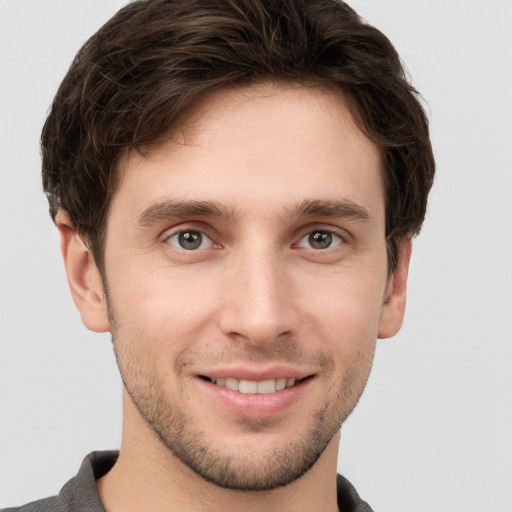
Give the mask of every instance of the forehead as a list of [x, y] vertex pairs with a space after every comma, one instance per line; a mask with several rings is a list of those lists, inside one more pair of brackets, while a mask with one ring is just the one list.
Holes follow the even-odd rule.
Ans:
[[279, 84], [260, 84], [255, 86], [218, 91], [198, 101], [166, 141], [152, 147], [146, 152], [130, 151], [120, 162], [120, 185], [113, 199], [111, 208], [130, 208], [135, 214], [146, 208], [149, 203], [172, 199], [222, 202], [234, 209], [264, 208], [270, 211], [277, 208], [291, 210], [306, 199], [319, 200], [343, 197], [360, 204], [379, 217], [384, 204], [380, 151], [358, 128], [341, 93], [323, 89]]

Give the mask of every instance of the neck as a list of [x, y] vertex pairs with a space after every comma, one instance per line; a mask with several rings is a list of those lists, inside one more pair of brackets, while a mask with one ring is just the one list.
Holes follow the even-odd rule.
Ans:
[[129, 512], [137, 510], [151, 510], [155, 512], [172, 510], [178, 512], [203, 512], [215, 510], [244, 510], [248, 512], [275, 510], [282, 512], [298, 512], [314, 510], [337, 511], [336, 480], [337, 456], [339, 441], [339, 434], [335, 435], [313, 467], [303, 476], [291, 484], [271, 491], [259, 492], [247, 492], [224, 489], [206, 481], [195, 473], [168, 451], [140, 418], [130, 418], [136, 421], [127, 421], [126, 408], [123, 435], [119, 458], [112, 470], [97, 482], [100, 498], [106, 510], [110, 512]]

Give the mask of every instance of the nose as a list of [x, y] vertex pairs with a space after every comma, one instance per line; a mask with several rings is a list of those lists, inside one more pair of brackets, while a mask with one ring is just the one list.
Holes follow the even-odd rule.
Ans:
[[223, 298], [219, 316], [220, 329], [225, 336], [257, 346], [264, 346], [294, 336], [298, 323], [298, 317], [296, 307], [296, 295], [294, 291], [293, 281], [283, 262], [270, 251], [266, 252], [261, 251], [257, 253], [247, 254], [239, 257], [234, 265], [230, 265], [223, 288], [222, 294]]

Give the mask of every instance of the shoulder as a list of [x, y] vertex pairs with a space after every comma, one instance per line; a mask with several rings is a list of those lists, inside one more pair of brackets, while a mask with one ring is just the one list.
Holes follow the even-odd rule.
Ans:
[[373, 512], [372, 508], [368, 504], [368, 503], [361, 498], [352, 484], [344, 477], [338, 474], [337, 477], [337, 489], [338, 505], [340, 512]]
[[70, 510], [66, 504], [61, 500], [60, 496], [53, 496], [26, 504], [20, 507], [16, 507], [8, 508], [0, 510], [0, 512], [66, 512]]
[[13, 507], [0, 510], [2, 512], [105, 512], [98, 495], [96, 484], [96, 480], [105, 474], [113, 467], [118, 455], [118, 451], [106, 451], [104, 452], [93, 452], [85, 458], [77, 474], [63, 486], [60, 492], [57, 496], [50, 497], [29, 503], [20, 507]]

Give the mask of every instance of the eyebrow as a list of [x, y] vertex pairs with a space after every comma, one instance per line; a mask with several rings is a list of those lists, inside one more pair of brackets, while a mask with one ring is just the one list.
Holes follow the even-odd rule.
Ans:
[[360, 205], [349, 199], [329, 199], [325, 200], [304, 200], [301, 204], [286, 212], [293, 217], [316, 217], [347, 218], [364, 221], [370, 221], [371, 217], [367, 209]]
[[181, 219], [196, 216], [218, 218], [227, 222], [232, 222], [236, 217], [234, 208], [229, 208], [219, 202], [213, 201], [189, 201], [169, 200], [152, 204], [140, 214], [137, 221], [137, 225], [142, 228], [146, 228], [159, 222], [170, 219]]
[[[182, 219], [192, 217], [206, 217], [217, 218], [227, 222], [233, 222], [238, 216], [234, 207], [228, 207], [218, 201], [193, 201], [167, 200], [152, 204], [140, 214], [137, 220], [137, 227], [146, 228], [165, 220], [172, 219]], [[370, 221], [370, 215], [365, 208], [349, 199], [328, 199], [324, 200], [308, 199], [293, 207], [284, 209], [285, 215], [292, 218], [307, 217], [348, 218], [356, 220]]]

